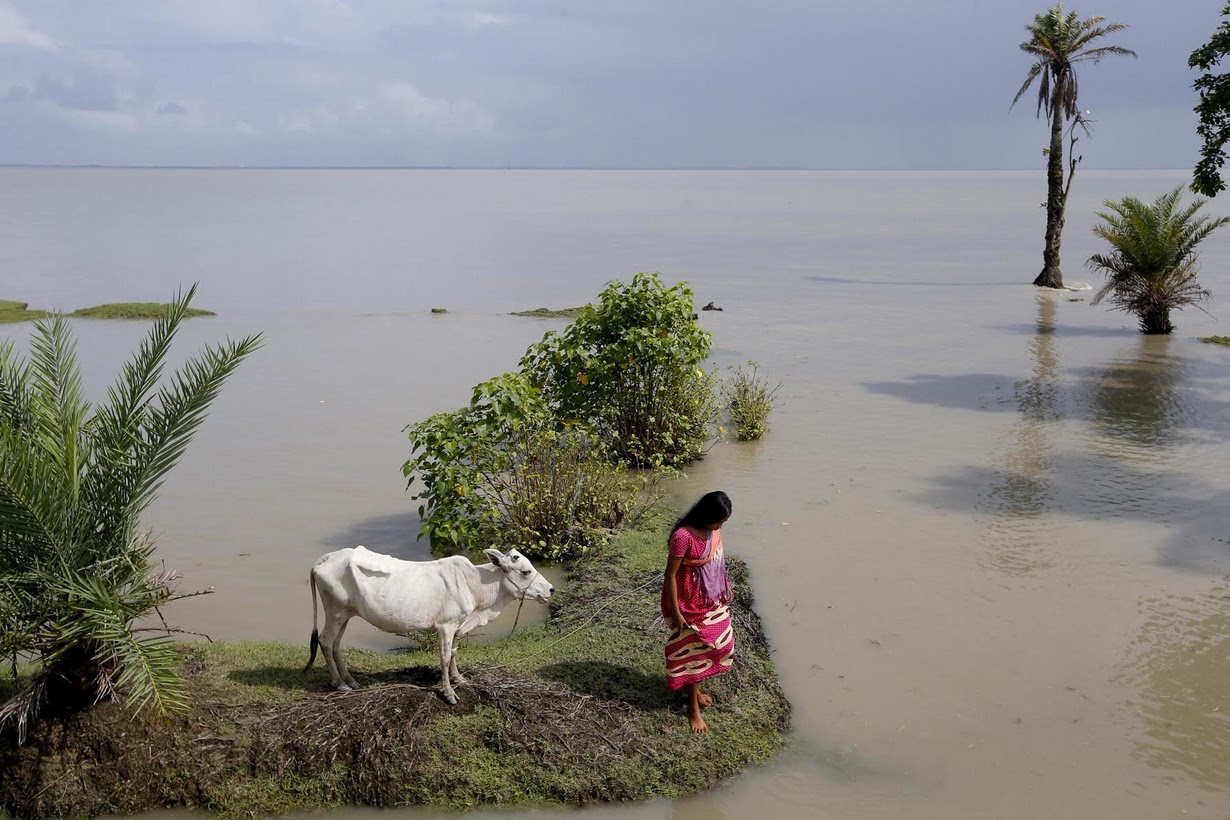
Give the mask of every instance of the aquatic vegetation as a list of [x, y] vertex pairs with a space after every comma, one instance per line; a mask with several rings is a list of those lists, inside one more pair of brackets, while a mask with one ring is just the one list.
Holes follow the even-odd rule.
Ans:
[[[163, 303], [130, 303], [111, 303], [75, 310], [70, 315], [74, 317], [112, 319], [155, 319], [164, 315], [170, 306]], [[189, 308], [182, 314], [186, 318], [208, 316], [215, 316], [215, 312], [194, 308]]]
[[747, 367], [739, 366], [731, 369], [731, 375], [723, 383], [721, 390], [722, 399], [737, 440], [748, 441], [760, 439], [768, 430], [767, 418], [775, 406], [781, 384], [771, 385], [759, 371], [759, 363], [749, 362]]
[[562, 309], [551, 309], [544, 307], [523, 311], [514, 311], [510, 315], [535, 318], [575, 318], [579, 316], [584, 308], [582, 306]]
[[1169, 313], [1208, 300], [1212, 294], [1197, 282], [1198, 244], [1216, 229], [1230, 222], [1230, 217], [1195, 216], [1208, 200], [1198, 198], [1185, 207], [1179, 207], [1182, 190], [1180, 186], [1149, 203], [1130, 197], [1103, 203], [1107, 210], [1097, 213], [1104, 223], [1093, 227], [1094, 234], [1110, 242], [1111, 253], [1092, 255], [1086, 264], [1090, 269], [1104, 272], [1109, 278], [1090, 303], [1095, 305], [1107, 298], [1113, 309], [1131, 313], [1137, 317], [1141, 331], [1147, 334], [1167, 334], [1173, 331]]

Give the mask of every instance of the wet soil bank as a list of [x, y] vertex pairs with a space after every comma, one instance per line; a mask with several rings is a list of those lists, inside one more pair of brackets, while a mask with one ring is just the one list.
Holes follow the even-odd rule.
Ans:
[[189, 714], [172, 718], [134, 717], [108, 703], [74, 715], [43, 720], [20, 747], [8, 735], [0, 740], [0, 813], [20, 817], [65, 817], [136, 812], [171, 806], [196, 807], [224, 815], [270, 814], [350, 804], [439, 806], [566, 804], [681, 797], [701, 791], [769, 759], [787, 740], [790, 715], [753, 602], [745, 564], [731, 559], [738, 658], [732, 672], [711, 680], [710, 736], [691, 735], [679, 696], [666, 692], [660, 652], [666, 630], [657, 618], [664, 545], [662, 533], [628, 533], [573, 565], [546, 622], [502, 640], [463, 645], [458, 660], [470, 683], [458, 688], [460, 704], [449, 707], [436, 692], [439, 676], [433, 633], [407, 651], [379, 653], [342, 648], [363, 690], [345, 694], [328, 691], [327, 673], [321, 663], [305, 674], [306, 645], [240, 642], [186, 644], [183, 648], [194, 704]]

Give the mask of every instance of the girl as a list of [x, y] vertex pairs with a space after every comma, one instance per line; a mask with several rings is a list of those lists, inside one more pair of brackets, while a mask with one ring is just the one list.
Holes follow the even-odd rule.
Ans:
[[733, 662], [734, 636], [728, 605], [732, 595], [724, 561], [720, 529], [732, 512], [731, 500], [724, 492], [715, 491], [705, 494], [675, 525], [668, 540], [668, 559], [661, 598], [661, 609], [664, 620], [672, 630], [665, 647], [666, 678], [669, 690], [686, 689], [690, 725], [693, 733], [707, 733], [709, 729], [701, 713], [702, 708], [711, 705], [712, 699], [700, 690], [701, 680], [729, 670]]

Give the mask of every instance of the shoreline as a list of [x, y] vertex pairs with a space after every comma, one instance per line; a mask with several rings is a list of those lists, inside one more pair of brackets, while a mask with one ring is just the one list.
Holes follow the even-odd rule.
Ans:
[[[739, 649], [733, 671], [712, 679], [711, 736], [692, 736], [680, 700], [666, 691], [660, 658], [664, 629], [657, 620], [662, 535], [644, 531], [618, 534], [612, 542], [572, 564], [547, 621], [499, 641], [463, 644], [458, 663], [471, 682], [458, 688], [460, 704], [448, 707], [438, 693], [439, 671], [433, 632], [409, 654], [345, 649], [348, 664], [365, 688], [348, 694], [327, 691], [327, 673], [318, 665], [305, 674], [306, 644], [243, 642], [183, 644], [186, 672], [193, 695], [190, 713], [165, 719], [143, 714], [135, 720], [113, 703], [38, 723], [22, 748], [9, 735], [0, 740], [0, 816], [63, 817], [191, 806], [225, 816], [242, 813], [275, 814], [356, 804], [460, 809], [481, 806], [571, 805], [693, 796], [770, 759], [789, 741], [790, 713], [754, 603], [745, 563], [733, 557], [729, 564], [737, 596], [732, 606]], [[662, 768], [664, 758], [681, 764]]]

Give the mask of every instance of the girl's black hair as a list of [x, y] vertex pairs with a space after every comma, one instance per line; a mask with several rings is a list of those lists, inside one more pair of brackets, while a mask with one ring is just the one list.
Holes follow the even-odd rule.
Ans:
[[722, 491], [711, 491], [703, 496], [679, 519], [671, 530], [671, 534], [685, 526], [690, 526], [703, 530], [708, 527], [726, 520], [732, 513], [732, 504], [727, 494]]

